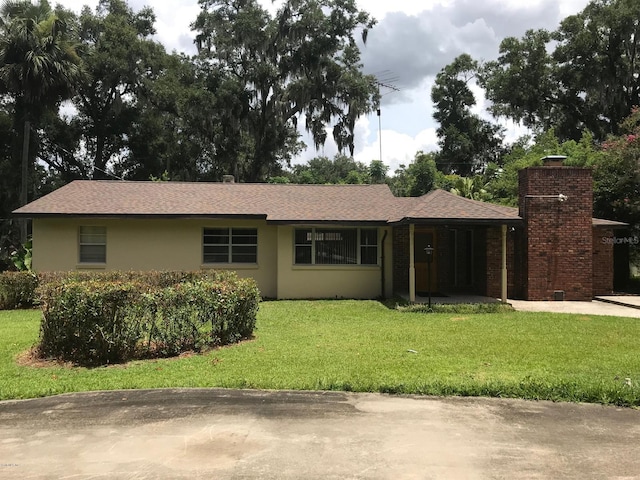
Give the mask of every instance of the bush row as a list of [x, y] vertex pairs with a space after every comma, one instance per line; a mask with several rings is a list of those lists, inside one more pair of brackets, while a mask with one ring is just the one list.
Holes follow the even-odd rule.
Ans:
[[200, 351], [205, 348], [232, 343], [249, 337], [253, 334], [260, 297], [255, 281], [251, 279], [240, 279], [232, 272], [194, 272], [110, 273], [93, 275], [60, 275], [57, 279], [47, 278], [38, 289], [43, 315], [37, 352], [44, 358], [56, 358], [84, 365], [97, 365], [122, 362], [130, 359], [177, 355], [186, 351]]
[[126, 271], [114, 271], [98, 272], [82, 271], [33, 273], [24, 271], [18, 272], [0, 272], [0, 310], [8, 310], [22, 308], [29, 308], [38, 305], [37, 288], [53, 282], [81, 281], [90, 280], [112, 282], [110, 281], [140, 282], [157, 287], [165, 287], [174, 285], [178, 283], [199, 280], [204, 280], [217, 282], [229, 279], [233, 280], [234, 271], [150, 271], [146, 272]]
[[4, 272], [0, 274], [0, 310], [7, 310], [21, 308], [29, 308], [33, 306], [35, 297], [35, 293], [38, 282], [38, 278], [33, 273], [25, 272]]

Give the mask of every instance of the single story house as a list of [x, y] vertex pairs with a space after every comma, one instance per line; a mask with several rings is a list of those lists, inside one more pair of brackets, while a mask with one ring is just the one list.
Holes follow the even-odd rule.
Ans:
[[[264, 298], [373, 298], [407, 293], [412, 301], [423, 292], [470, 293], [500, 298], [520, 298], [532, 300], [589, 300], [596, 294], [610, 293], [613, 288], [613, 242], [609, 241], [624, 224], [592, 218], [592, 178], [590, 170], [551, 164], [520, 171], [519, 209], [462, 198], [439, 189], [415, 198], [396, 198], [386, 185], [315, 185], [105, 181], [75, 181], [14, 211], [15, 216], [33, 219], [33, 266], [36, 271], [86, 270], [173, 270], [230, 269], [256, 280]], [[428, 258], [427, 247], [434, 249]]]

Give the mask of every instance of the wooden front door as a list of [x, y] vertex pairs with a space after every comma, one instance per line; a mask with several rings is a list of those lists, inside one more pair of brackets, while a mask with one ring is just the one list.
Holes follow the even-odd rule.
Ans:
[[416, 228], [415, 233], [414, 244], [416, 292], [423, 297], [429, 290], [429, 285], [427, 257], [425, 249], [428, 245], [435, 249], [432, 259], [430, 271], [431, 279], [431, 293], [437, 291], [437, 250], [435, 230], [431, 229], [420, 229]]

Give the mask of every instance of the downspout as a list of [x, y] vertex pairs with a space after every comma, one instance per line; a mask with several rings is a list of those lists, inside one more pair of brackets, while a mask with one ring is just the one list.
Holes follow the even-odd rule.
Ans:
[[388, 232], [385, 228], [381, 244], [381, 297], [383, 300], [386, 299], [385, 288], [385, 242]]

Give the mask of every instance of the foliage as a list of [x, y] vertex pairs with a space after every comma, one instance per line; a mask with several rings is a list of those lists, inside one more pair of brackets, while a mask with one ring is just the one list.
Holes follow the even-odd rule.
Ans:
[[491, 111], [496, 115], [511, 118], [539, 131], [554, 128], [560, 140], [579, 140], [585, 130], [590, 131], [598, 141], [604, 140], [608, 134], [620, 135], [619, 125], [638, 102], [640, 86], [637, 81], [640, 70], [640, 53], [637, 20], [640, 15], [640, 3], [627, 0], [593, 0], [579, 13], [565, 18], [556, 31], [530, 30], [520, 39], [510, 37], [503, 40], [500, 46], [500, 55], [496, 61], [488, 62], [481, 76], [481, 85], [486, 89], [487, 97], [492, 103]]
[[488, 184], [484, 183], [482, 176], [478, 175], [472, 177], [457, 177], [454, 181], [454, 186], [449, 191], [456, 195], [475, 200], [482, 201], [490, 201], [492, 198], [487, 190]]
[[[640, 111], [636, 108], [628, 118], [621, 124], [622, 134], [617, 137], [610, 137], [603, 145], [603, 153], [594, 167], [594, 178], [595, 182], [594, 197], [594, 210], [597, 215], [606, 218], [621, 221], [629, 224], [632, 235], [640, 236]], [[640, 251], [635, 247], [634, 255], [640, 255]]]
[[490, 162], [497, 162], [502, 152], [503, 131], [500, 127], [480, 118], [471, 112], [471, 108], [477, 103], [471, 88], [471, 82], [475, 80], [479, 66], [468, 54], [462, 54], [438, 73], [431, 94], [431, 98], [434, 104], [434, 119], [439, 122], [437, 133], [439, 139], [440, 151], [435, 158], [439, 170], [445, 173], [457, 173], [464, 176], [479, 172]]
[[52, 363], [36, 368], [16, 364], [16, 358], [32, 345], [38, 334], [38, 311], [0, 311], [0, 399], [36, 397], [76, 391], [129, 389], [204, 387], [315, 390], [343, 390], [405, 394], [486, 396], [590, 402], [628, 406], [640, 406], [640, 358], [637, 354], [637, 339], [640, 335], [640, 324], [635, 318], [624, 318], [509, 311], [489, 314], [445, 313], [406, 313], [389, 309], [376, 301], [276, 301], [261, 303], [255, 340], [198, 355], [130, 362], [123, 368], [84, 369]]
[[[0, 95], [6, 114], [12, 117], [11, 130], [4, 143], [7, 151], [11, 147], [11, 154], [4, 152], [2, 170], [13, 170], [7, 177], [11, 181], [6, 199], [11, 203], [1, 209], [10, 211], [36, 196], [38, 183], [35, 179], [35, 161], [38, 144], [39, 129], [44, 117], [57, 109], [63, 99], [68, 99], [83, 75], [80, 58], [68, 29], [64, 11], [53, 11], [46, 0], [40, 0], [36, 3], [26, 0], [11, 0], [3, 3], [0, 9]], [[26, 241], [27, 230], [25, 221], [21, 221], [21, 240]], [[9, 133], [8, 124], [2, 124], [3, 135]], [[5, 223], [4, 228], [12, 226]]]
[[40, 289], [43, 315], [38, 352], [44, 358], [53, 357], [86, 365], [117, 363], [133, 356], [141, 333], [141, 324], [132, 311], [132, 305], [137, 305], [141, 286], [133, 283], [88, 281], [84, 282], [50, 283]]
[[367, 166], [360, 162], [355, 161], [352, 157], [340, 154], [337, 154], [333, 159], [323, 156], [316, 157], [311, 159], [305, 164], [298, 164], [293, 166], [289, 175], [290, 183], [301, 184], [331, 184], [354, 183], [358, 184], [367, 183], [368, 177], [368, 171]]
[[20, 308], [30, 308], [34, 305], [35, 292], [38, 282], [35, 275], [26, 271], [21, 271], [17, 272], [4, 272], [0, 273], [0, 310], [8, 310]]
[[155, 17], [151, 9], [147, 7], [134, 13], [124, 0], [101, 0], [93, 13], [88, 7], [84, 7], [77, 21], [79, 40], [87, 53], [84, 60], [89, 76], [80, 86], [73, 102], [78, 112], [77, 116], [65, 123], [76, 133], [71, 151], [81, 158], [80, 162], [70, 159], [65, 168], [77, 168], [81, 177], [98, 179], [107, 178], [108, 165], [122, 155], [129, 146], [128, 137], [133, 134], [134, 127], [140, 120], [140, 101], [147, 83], [156, 77], [165, 55], [163, 47], [149, 37], [155, 33], [154, 25]]
[[32, 272], [32, 240], [30, 239], [18, 248], [20, 249], [14, 250], [11, 254], [11, 259], [16, 269], [17, 270], [23, 272]]
[[389, 167], [380, 160], [372, 160], [368, 168], [368, 172], [371, 183], [376, 184], [384, 183], [387, 178], [387, 174]]
[[421, 151], [416, 154], [412, 163], [407, 166], [401, 165], [395, 172], [395, 176], [388, 181], [390, 187], [395, 196], [420, 196], [427, 193], [437, 187], [439, 179], [443, 178], [441, 174], [437, 171], [435, 157], [435, 153], [425, 153]]
[[430, 307], [424, 304], [414, 304], [395, 307], [400, 311], [406, 313], [446, 313], [471, 314], [506, 313], [515, 309], [510, 305], [496, 302], [494, 303], [463, 304], [434, 304]]
[[360, 115], [370, 112], [377, 104], [378, 94], [373, 77], [361, 73], [360, 54], [355, 35], [359, 30], [364, 41], [374, 22], [367, 13], [358, 10], [354, 0], [286, 0], [273, 17], [255, 0], [200, 0], [202, 11], [193, 25], [202, 63], [208, 68], [207, 76], [218, 83], [223, 93], [215, 107], [225, 120], [222, 150], [230, 157], [225, 160], [242, 179], [255, 182], [276, 174], [298, 148], [297, 120], [301, 116], [317, 147], [325, 143], [329, 124], [340, 152], [348, 148], [353, 155], [355, 121]]
[[57, 105], [71, 93], [76, 83], [81, 77], [80, 59], [68, 34], [67, 25], [62, 15], [52, 11], [48, 2], [44, 0], [34, 4], [29, 1], [19, 0], [5, 2], [2, 7], [0, 25], [0, 86], [2, 93], [10, 95], [15, 103], [16, 114], [20, 116], [20, 120], [36, 120], [43, 114], [43, 109]]
[[504, 158], [504, 163], [501, 169], [492, 171], [489, 178], [485, 177], [487, 192], [496, 203], [512, 206], [517, 206], [518, 200], [518, 172], [523, 168], [542, 165], [542, 158], [549, 155], [563, 155], [568, 157], [564, 164], [569, 165], [588, 167], [596, 163], [600, 154], [597, 146], [594, 142], [592, 136], [586, 133], [579, 142], [571, 141], [560, 143], [553, 129], [532, 138], [525, 137], [513, 144], [511, 150]]
[[[39, 289], [43, 315], [38, 353], [44, 358], [52, 357], [85, 365], [109, 364], [140, 357], [177, 355], [185, 351], [199, 351], [208, 347], [232, 343], [252, 336], [260, 296], [253, 280], [242, 280], [232, 275], [224, 275], [225, 281], [210, 281], [207, 274], [151, 274], [147, 283], [145, 274], [124, 273], [121, 280], [106, 280], [97, 276], [82, 280], [69, 276], [57, 281], [50, 278]], [[165, 286], [160, 285], [182, 276], [185, 280]]]
[[145, 294], [140, 305], [146, 336], [143, 340], [144, 356], [154, 355], [171, 356], [186, 351], [199, 351], [207, 347], [230, 344], [251, 337], [255, 324], [259, 296], [254, 282], [246, 280], [239, 280], [232, 284], [201, 281], [181, 283]]

